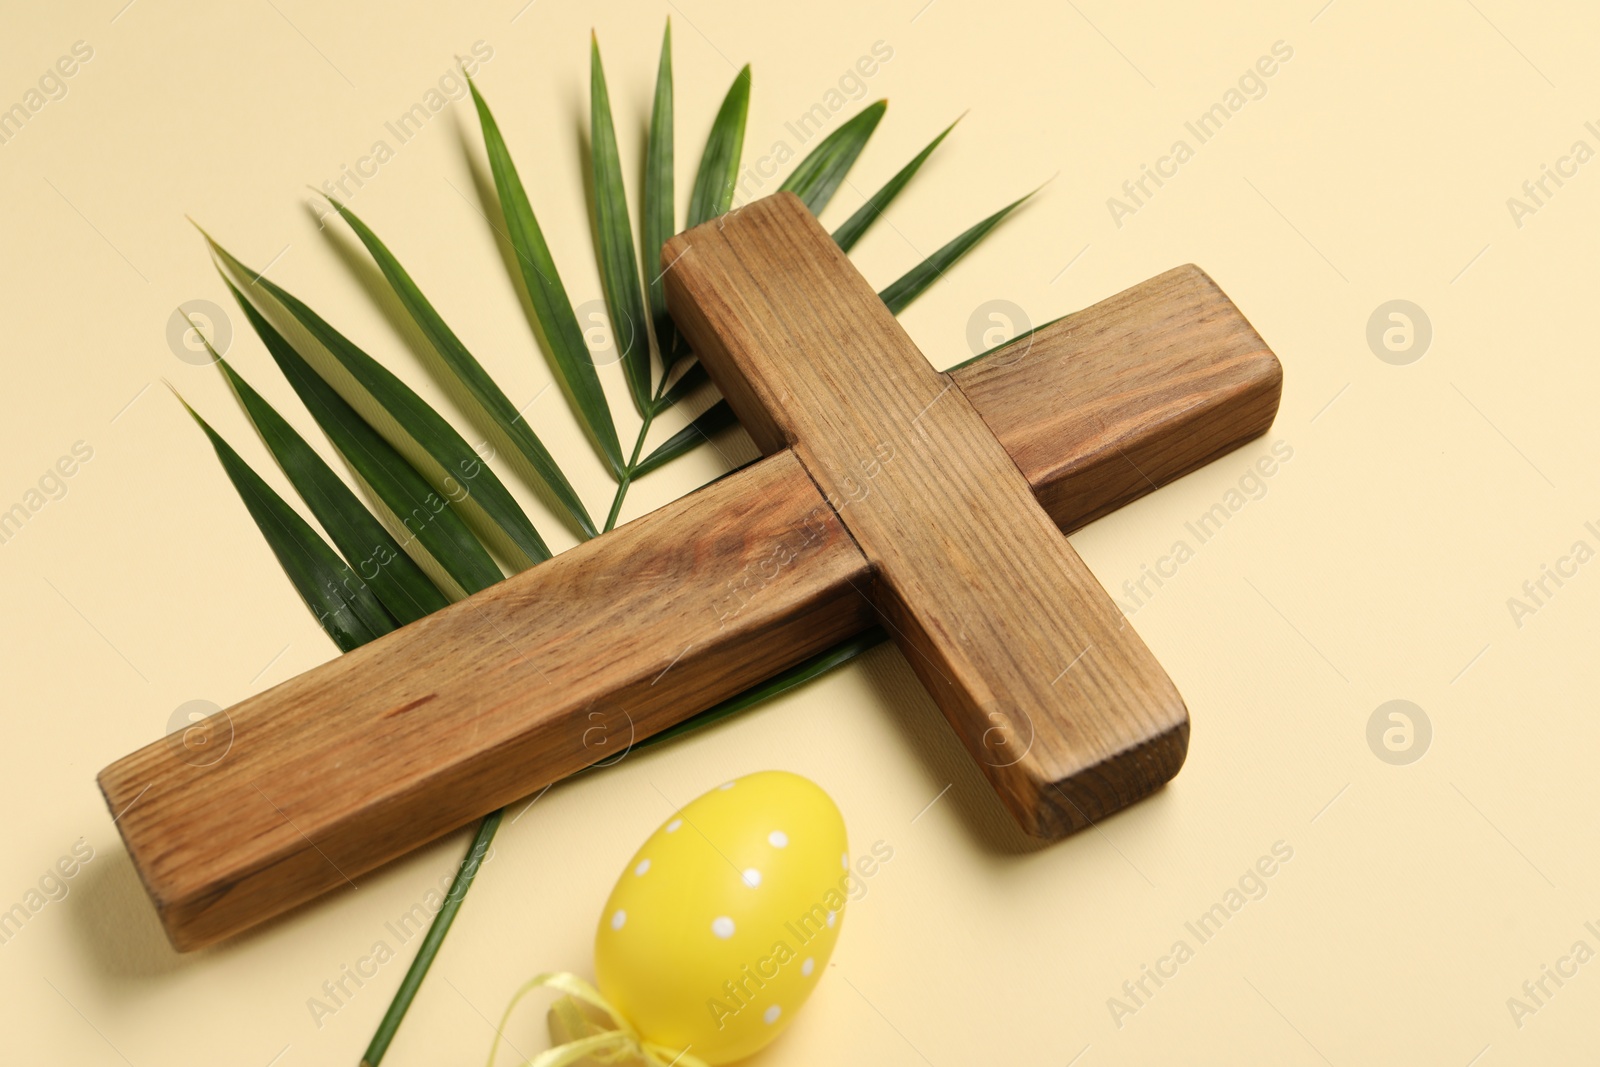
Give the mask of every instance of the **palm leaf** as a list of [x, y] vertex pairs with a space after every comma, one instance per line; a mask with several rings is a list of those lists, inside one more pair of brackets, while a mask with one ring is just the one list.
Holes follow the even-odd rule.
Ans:
[[1030, 192], [971, 227], [936, 251], [893, 283], [879, 294], [891, 312], [896, 315], [943, 275], [952, 265], [996, 227], [1007, 215], [1034, 194]]
[[662, 409], [672, 406], [711, 379], [703, 364], [696, 362], [685, 371], [663, 396]]
[[636, 479], [664, 465], [709, 439], [711, 434], [737, 423], [737, 418], [724, 398], [709, 408], [685, 427], [670, 437], [636, 465], [632, 476]]
[[[546, 339], [560, 377], [574, 410], [611, 468], [614, 477], [621, 479], [624, 467], [621, 450], [610, 411], [584, 336], [499, 128], [477, 87], [469, 79], [509, 240], [540, 328]], [[593, 522], [585, 522], [585, 531], [592, 534]]]
[[328, 199], [354, 231], [373, 257], [398, 298], [438, 354], [479, 405], [525, 457], [544, 486], [569, 513], [583, 533], [593, 535], [594, 526], [578, 495], [546, 448], [502, 390], [440, 316], [396, 258], [361, 219], [335, 199]]
[[266, 541], [309, 610], [342, 651], [348, 651], [394, 629], [394, 623], [373, 593], [297, 512], [272, 490], [207, 422], [179, 397], [180, 401], [208, 437], [226, 473]]
[[315, 420], [360, 479], [414, 539], [426, 563], [439, 570], [440, 583], [470, 594], [495, 583], [503, 577], [496, 563], [458, 515], [407, 461], [324, 381], [229, 281], [229, 288], [280, 369]]
[[609, 98], [597, 38], [592, 34], [591, 65], [591, 143], [596, 219], [596, 248], [613, 336], [619, 346], [624, 374], [638, 411], [642, 416], [651, 402], [651, 371], [648, 327]]
[[749, 106], [751, 79], [751, 68], [747, 63], [738, 73], [724, 99], [712, 126], [700, 163], [690, 200], [687, 225], [691, 228], [729, 211], [736, 187]]
[[[640, 460], [653, 418], [709, 380], [703, 365], [691, 366], [667, 389], [678, 360], [689, 355], [668, 315], [659, 252], [675, 226], [673, 81], [670, 19], [664, 29], [646, 153], [641, 228], [647, 283], [641, 288], [606, 78], [596, 41], [591, 52], [591, 133], [596, 247], [608, 311], [624, 355], [623, 373], [643, 422], [630, 460], [623, 462], [612, 417], [580, 327], [499, 129], [475, 85], [471, 85], [504, 218], [535, 320], [575, 414], [618, 480], [606, 528], [615, 523], [630, 481], [671, 461], [734, 420], [730, 406], [721, 400]], [[272, 296], [298, 325], [290, 335], [315, 341], [315, 369], [241, 296], [241, 303], [291, 382], [358, 477], [387, 508], [454, 480], [454, 471], [481, 468], [481, 461], [452, 428], [408, 388], [291, 295], [249, 271], [213, 243], [215, 253], [251, 294]], [[531, 455], [523, 443], [538, 438], [508, 415], [509, 401], [449, 329], [386, 248], [355, 216], [336, 204], [368, 247], [409, 312], [456, 376], [544, 477], [539, 452], [555, 479], [546, 483], [559, 500], [565, 480], [541, 446]], [[752, 78], [748, 64], [734, 78], [711, 127], [691, 191], [687, 224], [692, 227], [729, 211], [736, 195]], [[205, 427], [269, 541], [262, 515], [303, 529], [279, 556], [298, 589], [308, 573], [325, 590], [338, 588], [338, 555]], [[784, 183], [817, 214], [830, 202], [882, 119], [887, 103], [879, 100], [816, 145]], [[524, 565], [549, 556], [542, 540], [496, 477], [483, 467], [470, 495], [451, 501], [479, 532]], [[363, 1061], [376, 1067], [423, 978], [499, 824], [498, 812], [483, 822], [468, 857]], [[886, 638], [875, 628], [649, 739], [665, 741], [720, 720], [825, 672]], [[1026, 196], [960, 234], [879, 294], [893, 313], [900, 312], [1024, 201]], [[834, 239], [846, 252], [875, 224], [954, 126], [943, 131], [835, 231]], [[379, 621], [365, 620], [348, 604], [335, 640], [348, 649], [393, 626], [375, 595], [367, 592]], [[293, 431], [224, 363], [247, 408], [270, 435], [285, 440]], [[654, 327], [664, 370], [653, 397], [647, 321]], [[423, 571], [452, 552], [437, 543], [417, 549]], [[574, 492], [569, 509], [585, 533], [594, 530]], [[320, 471], [366, 512], [324, 463]], [[458, 524], [466, 542], [494, 564], [463, 524]], [[331, 568], [332, 582], [304, 561]], [[301, 593], [311, 605], [319, 585]], [[297, 465], [311, 463], [288, 446]], [[268, 496], [286, 516], [271, 510]]]
[[422, 942], [393, 999], [361, 1059], [361, 1067], [378, 1067], [400, 1024], [414, 999], [478, 872], [484, 863], [503, 816], [502, 809], [491, 813], [483, 819]]
[[841, 249], [848, 252], [880, 217], [891, 202], [895, 199], [960, 119], [948, 126], [874, 194], [833, 233], [834, 239]]
[[319, 455], [233, 367], [220, 357], [216, 360], [262, 439], [290, 481], [344, 557], [363, 578], [392, 617], [403, 625], [445, 607], [449, 601]]
[[646, 153], [642, 230], [645, 269], [650, 280], [648, 287], [650, 311], [665, 375], [681, 354], [678, 333], [667, 309], [660, 253], [666, 241], [675, 233], [674, 166], [674, 115], [671, 52], [671, 26], [669, 17], [663, 36]]
[[336, 330], [300, 300], [265, 277], [256, 274], [207, 236], [210, 247], [230, 273], [246, 282], [245, 289], [255, 289], [272, 298], [319, 345], [331, 355], [342, 375], [326, 378], [356, 410], [378, 409], [387, 419], [369, 419], [451, 505], [459, 508], [481, 537], [494, 542], [522, 568], [549, 558], [549, 549], [501, 481], [452, 426], [398, 378]]
[[1000, 350], [1016, 343], [1059, 322], [1067, 316], [1063, 315], [1036, 326], [1030, 328], [961, 362], [946, 368], [944, 373], [949, 373], [975, 363]]
[[887, 108], [887, 100], [879, 100], [866, 108], [828, 136], [806, 156], [779, 189], [797, 194], [814, 215], [819, 215], [831, 199], [871, 137]]
[[888, 635], [882, 628], [874, 626], [856, 637], [847, 640], [757, 685], [713, 706], [694, 716], [636, 743], [633, 748], [642, 748], [668, 741], [698, 730], [755, 706], [817, 677], [843, 664], [887, 640]]

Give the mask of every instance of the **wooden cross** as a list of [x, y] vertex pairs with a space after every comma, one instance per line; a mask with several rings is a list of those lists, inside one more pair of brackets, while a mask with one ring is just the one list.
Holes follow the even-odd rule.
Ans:
[[1147, 795], [1178, 772], [1187, 750], [1188, 714], [1174, 686], [1062, 535], [1266, 431], [1278, 408], [1282, 368], [1257, 333], [1203, 272], [1190, 265], [1163, 274], [952, 373], [935, 372], [860, 274], [795, 196], [781, 192], [673, 238], [661, 252], [672, 316], [766, 457], [712, 485], [220, 713], [195, 728], [215, 742], [204, 759], [168, 738], [106, 767], [99, 784], [174, 946], [191, 950], [244, 930], [693, 715], [878, 623], [886, 628], [1020, 826], [1037, 837], [1061, 837]]

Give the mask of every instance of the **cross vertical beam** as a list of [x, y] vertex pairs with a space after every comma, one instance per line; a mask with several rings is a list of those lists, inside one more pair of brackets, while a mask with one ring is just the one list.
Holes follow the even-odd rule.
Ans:
[[709, 372], [763, 452], [793, 449], [866, 556], [875, 574], [868, 595], [911, 665], [1023, 829], [1040, 837], [1059, 837], [1143, 797], [1176, 774], [1187, 750], [1187, 708], [1165, 673], [1033, 496], [1029, 483], [967, 398], [947, 375], [936, 373], [866, 281], [796, 196], [779, 193], [673, 238], [663, 250], [669, 308]]

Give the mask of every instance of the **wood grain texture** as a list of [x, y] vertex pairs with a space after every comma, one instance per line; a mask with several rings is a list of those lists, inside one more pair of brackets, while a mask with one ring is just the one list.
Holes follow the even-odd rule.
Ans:
[[873, 565], [872, 600], [910, 663], [1022, 828], [1043, 838], [1069, 833], [1150, 793], [1178, 771], [1187, 749], [1188, 713], [1170, 680], [1036, 500], [1026, 479], [960, 388], [932, 369], [873, 290], [797, 198], [781, 192], [671, 239], [661, 253], [672, 316], [763, 451], [794, 450]]
[[951, 373], [1033, 487], [1038, 500], [1064, 530], [1095, 519], [1266, 432], [1276, 415], [1283, 384], [1280, 362], [1233, 303], [1201, 269], [1191, 264], [1175, 268], [1063, 319]]
[[[198, 749], [170, 737], [106, 768], [100, 779], [110, 809], [175, 946], [194, 949], [265, 920], [600, 758], [690, 715], [871, 623], [872, 569], [795, 455], [782, 450], [747, 469], [463, 602], [237, 705], [197, 727]], [[1195, 267], [1180, 268], [1065, 319], [950, 375], [1004, 446], [1056, 524], [1071, 529], [1263, 432], [1276, 408], [1282, 370], [1232, 304]], [[880, 486], [870, 458], [837, 500], [850, 515], [852, 497]], [[1004, 741], [1006, 726], [995, 723], [987, 741]]]
[[779, 453], [666, 507], [234, 706], [204, 726], [211, 748], [186, 748], [176, 734], [116, 762], [99, 775], [103, 793], [171, 940], [181, 951], [209, 944], [356, 878], [374, 867], [644, 738], [831, 646], [870, 623], [867, 564], [793, 455]]

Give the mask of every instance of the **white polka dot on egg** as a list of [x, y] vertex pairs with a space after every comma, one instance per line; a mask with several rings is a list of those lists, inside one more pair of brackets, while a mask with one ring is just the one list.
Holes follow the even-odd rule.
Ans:
[[641, 860], [635, 868], [634, 872], [636, 876], [641, 876], [648, 872], [651, 866], [651, 861], [648, 857]]
[[815, 966], [814, 958], [807, 957], [803, 962], [801, 968], [802, 975], [808, 977], [813, 973]]
[[682, 819], [675, 818], [666, 825], [665, 830], [668, 833], [672, 833], [676, 831], [682, 826]]
[[769, 844], [776, 848], [785, 848], [788, 843], [788, 836], [782, 830], [774, 830], [768, 836]]
[[836, 917], [837, 913], [829, 910], [827, 918], [827, 926], [831, 928], [835, 925]]
[[730, 790], [734, 788], [735, 782], [731, 781], [724, 783], [718, 787], [719, 790], [724, 791]]
[[763, 1016], [764, 1021], [770, 1025], [776, 1022], [781, 1014], [781, 1007], [775, 1004], [770, 1006], [764, 1011]]
[[727, 916], [719, 916], [712, 921], [711, 929], [715, 936], [724, 940], [732, 938], [735, 932], [735, 925], [733, 919]]
[[626, 912], [620, 909], [615, 912], [611, 918], [611, 925], [614, 930], [620, 930], [626, 922]]
[[849, 866], [848, 857], [846, 853], [841, 853], [841, 868], [848, 870]]
[[755, 868], [747, 868], [742, 873], [742, 879], [744, 884], [752, 888], [758, 887], [761, 884], [762, 878], [761, 872]]

